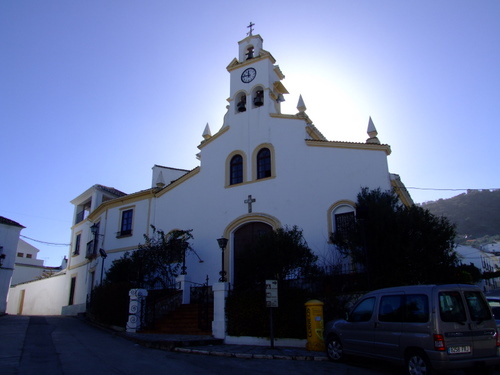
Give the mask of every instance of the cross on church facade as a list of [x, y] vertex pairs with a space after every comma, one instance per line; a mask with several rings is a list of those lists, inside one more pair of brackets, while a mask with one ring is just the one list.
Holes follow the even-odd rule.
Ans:
[[250, 22], [249, 26], [246, 27], [249, 28], [249, 33], [248, 31], [247, 36], [252, 36], [253, 34], [252, 35], [253, 31], [253, 27], [255, 24], [251, 22]]
[[248, 204], [248, 213], [252, 213], [252, 203], [256, 202], [256, 199], [251, 197], [253, 196], [252, 195], [248, 195], [248, 199], [245, 200], [244, 203]]

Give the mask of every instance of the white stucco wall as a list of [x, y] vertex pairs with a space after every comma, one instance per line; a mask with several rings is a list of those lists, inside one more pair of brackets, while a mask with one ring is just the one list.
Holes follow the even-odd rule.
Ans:
[[[195, 247], [201, 258], [205, 260], [204, 264], [189, 263], [188, 268], [201, 276], [208, 274], [211, 280], [216, 280], [220, 265], [220, 253], [216, 240], [232, 222], [241, 217], [248, 216], [248, 220], [259, 221], [259, 215], [270, 215], [283, 225], [296, 225], [302, 229], [309, 246], [322, 257], [331, 249], [329, 245], [328, 208], [339, 200], [355, 200], [362, 187], [391, 189], [386, 156], [383, 151], [369, 151], [307, 146], [304, 141], [304, 121], [275, 119], [259, 140], [251, 141], [242, 135], [249, 129], [239, 129], [237, 124], [211, 144], [202, 150], [202, 166], [200, 172], [179, 186], [169, 191], [157, 199], [153, 224], [166, 231], [174, 228], [193, 229]], [[275, 177], [256, 181], [252, 177], [254, 144], [271, 143], [274, 149]], [[234, 150], [242, 150], [246, 155], [246, 183], [225, 188], [227, 156]], [[250, 193], [255, 200], [252, 215], [248, 215], [247, 206], [244, 201]], [[227, 251], [232, 252], [230, 237]]]
[[62, 306], [67, 305], [68, 301], [69, 291], [68, 285], [65, 281], [67, 275], [62, 275], [18, 285], [10, 288], [7, 309], [7, 314], [32, 315], [60, 315]]

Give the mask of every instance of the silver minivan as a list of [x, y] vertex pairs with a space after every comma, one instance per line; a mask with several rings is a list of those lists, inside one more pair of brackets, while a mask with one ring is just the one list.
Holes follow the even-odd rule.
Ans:
[[494, 366], [500, 364], [499, 351], [500, 347], [496, 323], [485, 297], [478, 287], [470, 285], [453, 284], [451, 285], [425, 285], [396, 287], [373, 291], [360, 298], [346, 319], [331, 322], [326, 325], [324, 334], [328, 357], [334, 361], [340, 361], [347, 355], [357, 355], [390, 360], [405, 363], [408, 375], [429, 374], [435, 370], [462, 369], [483, 374], [493, 371]]

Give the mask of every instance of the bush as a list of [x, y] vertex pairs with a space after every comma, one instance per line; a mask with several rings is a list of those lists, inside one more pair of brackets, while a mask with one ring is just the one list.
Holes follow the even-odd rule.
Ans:
[[[241, 290], [233, 291], [228, 298], [226, 304], [226, 311], [228, 319], [228, 334], [232, 336], [241, 336], [270, 337], [270, 308], [266, 307], [265, 298], [265, 292], [263, 288], [262, 289], [246, 290]], [[280, 287], [278, 296], [279, 300], [279, 307], [273, 309], [274, 337], [281, 338], [289, 338], [306, 339], [305, 303], [309, 300], [312, 299], [307, 291], [296, 288], [292, 288]]]
[[129, 292], [132, 287], [131, 283], [125, 282], [119, 283], [110, 283], [101, 285], [95, 288], [92, 292], [87, 310], [87, 315], [89, 319], [104, 325], [113, 326], [125, 327], [128, 320]]

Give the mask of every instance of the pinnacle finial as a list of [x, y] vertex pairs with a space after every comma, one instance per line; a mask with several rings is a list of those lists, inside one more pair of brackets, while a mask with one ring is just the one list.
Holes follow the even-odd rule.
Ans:
[[159, 188], [163, 188], [165, 185], [164, 177], [163, 176], [162, 171], [160, 171], [156, 180], [156, 186]]
[[305, 112], [307, 108], [306, 107], [303, 100], [302, 96], [300, 94], [298, 102], [296, 109], [297, 108], [300, 113]]
[[372, 120], [372, 119], [370, 115], [369, 120], [367, 132], [370, 138], [366, 141], [367, 143], [380, 144], [380, 142], [377, 137], [378, 133]]
[[204, 139], [207, 139], [212, 137], [211, 130], [209, 126], [208, 121], [206, 125], [206, 126], [202, 135]]

